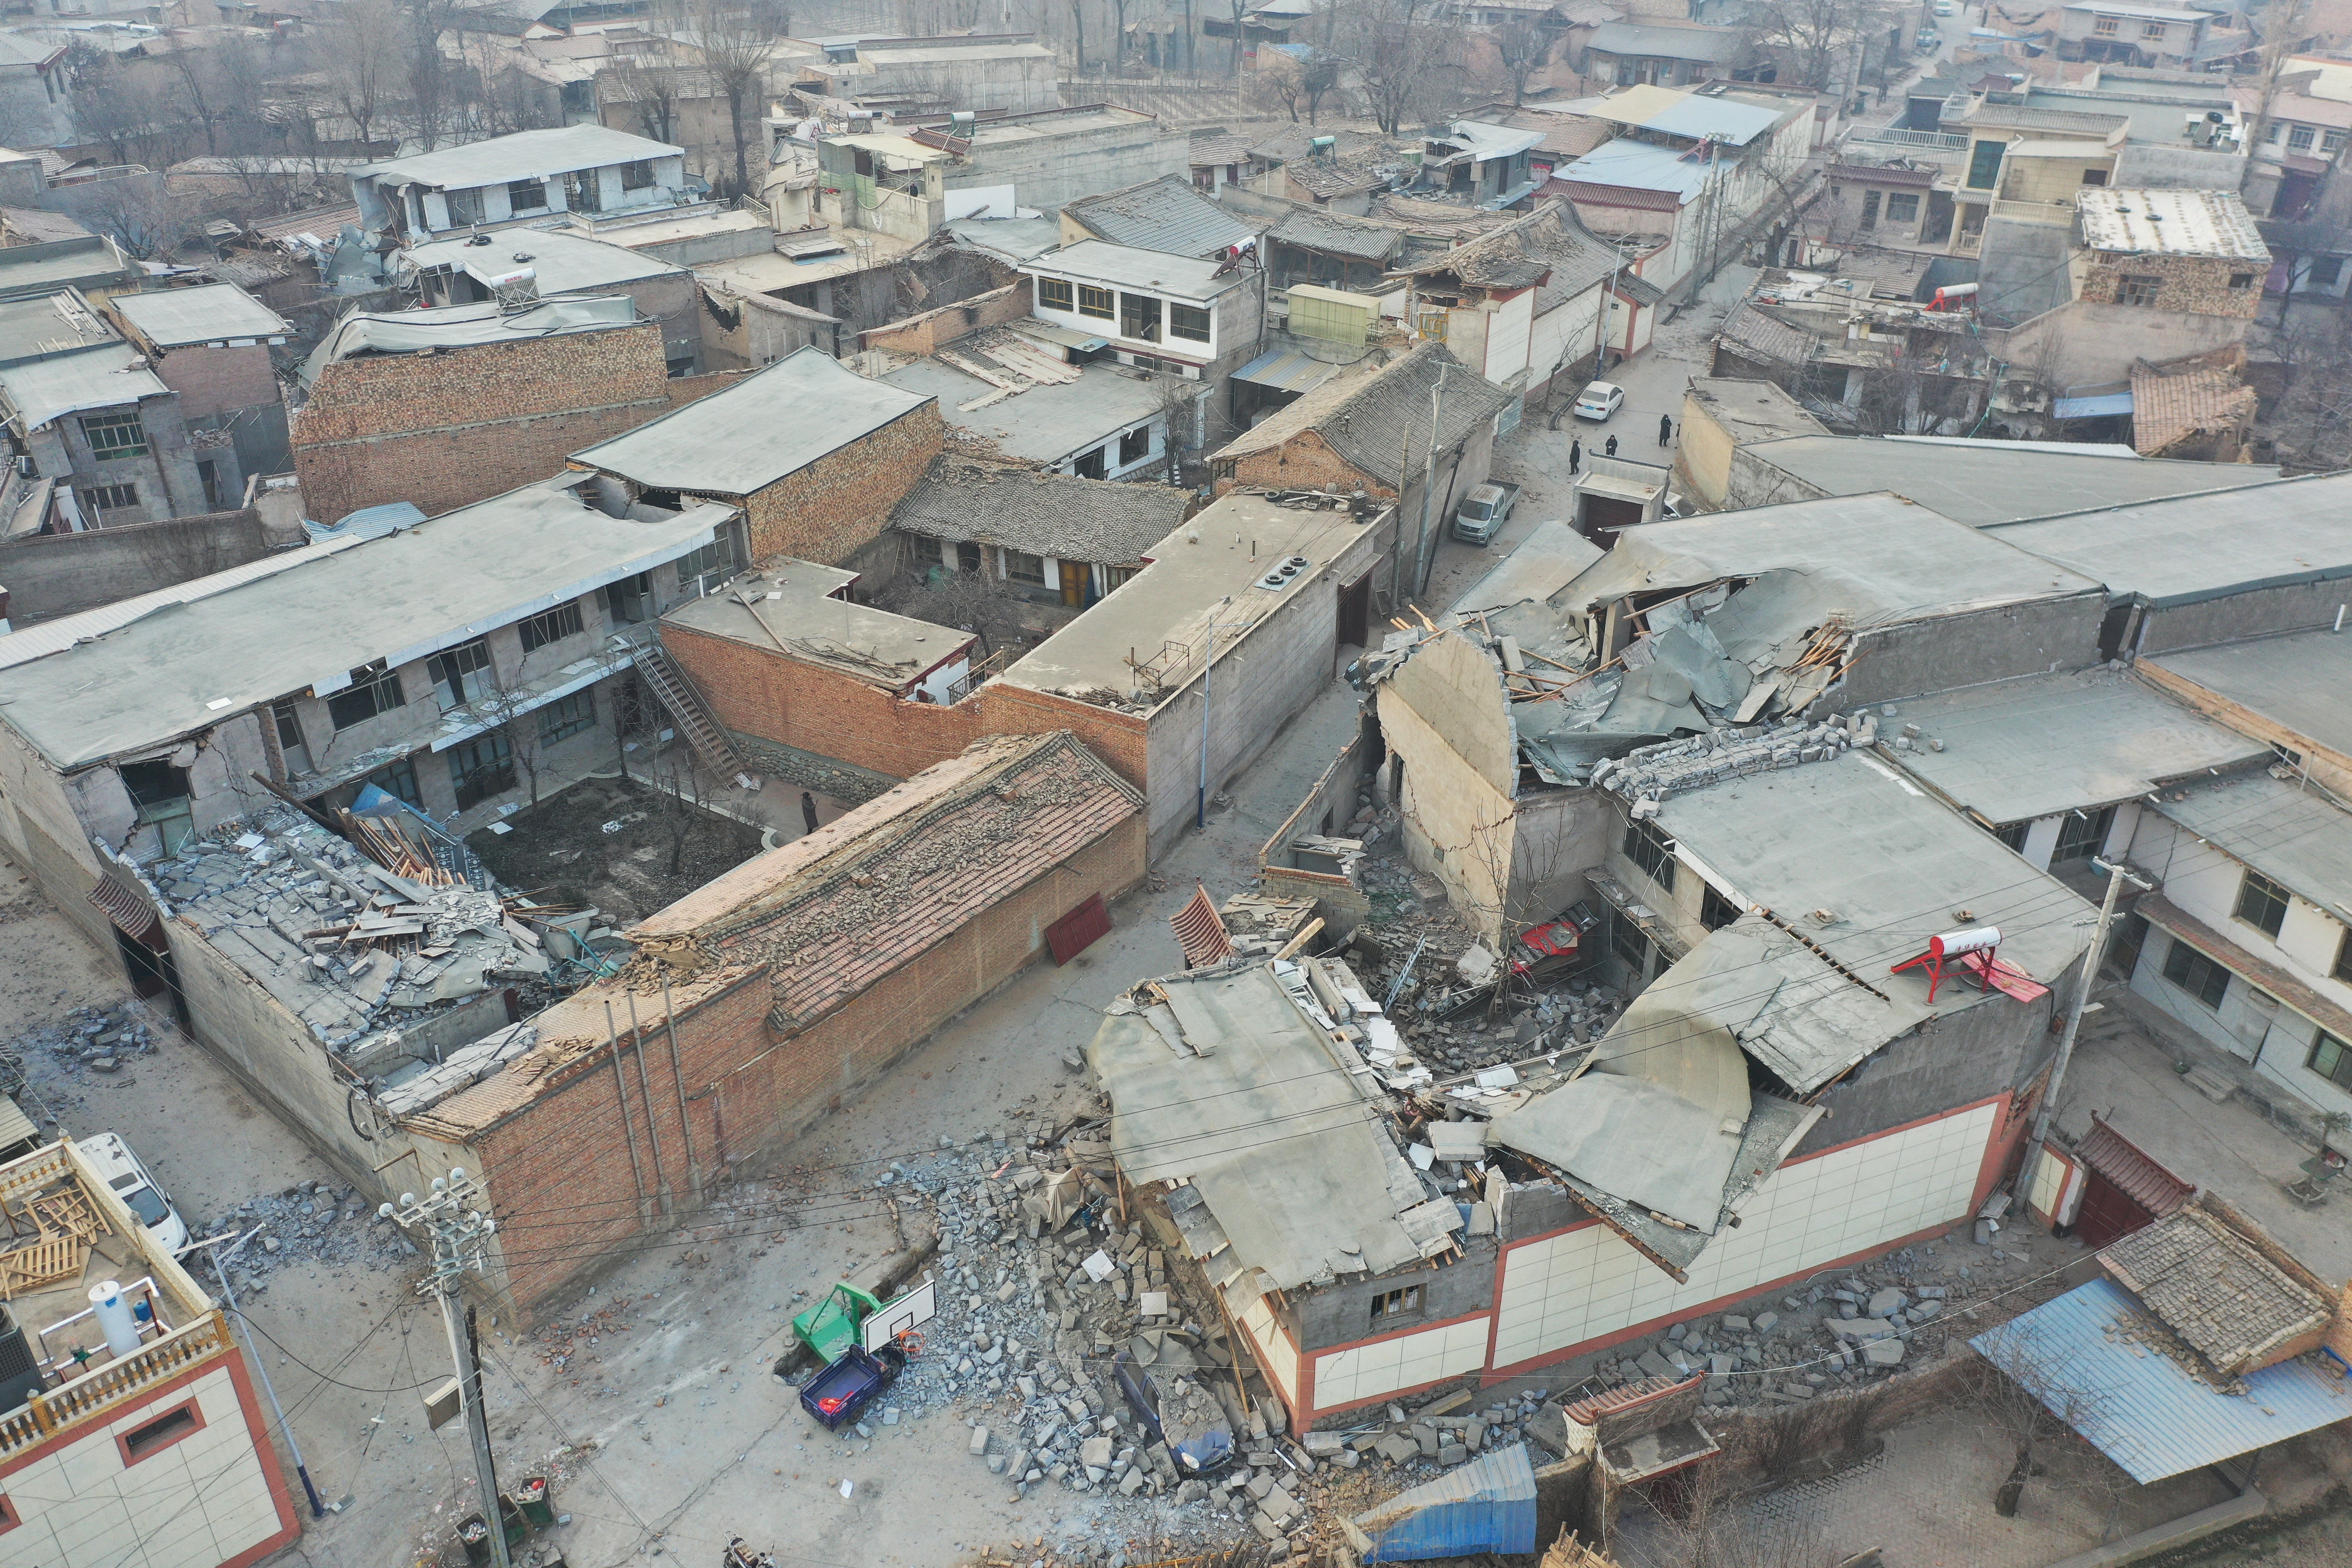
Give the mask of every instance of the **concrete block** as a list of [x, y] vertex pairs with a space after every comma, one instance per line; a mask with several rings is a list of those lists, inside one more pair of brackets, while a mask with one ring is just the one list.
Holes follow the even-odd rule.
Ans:
[[[1379, 1438], [1374, 1446], [1376, 1452], [1391, 1463], [1403, 1463], [1422, 1456], [1421, 1446], [1412, 1438], [1391, 1433]], [[1431, 1452], [1433, 1456], [1434, 1449], [1433, 1441]]]
[[1769, 1333], [1780, 1321], [1779, 1314], [1768, 1311], [1759, 1315], [1753, 1321], [1753, 1331], [1759, 1333]]
[[1900, 1289], [1887, 1289], [1872, 1293], [1865, 1308], [1866, 1315], [1875, 1318], [1887, 1318], [1904, 1310], [1907, 1299]]
[[1742, 1315], [1727, 1314], [1722, 1319], [1722, 1326], [1727, 1332], [1746, 1333], [1751, 1331], [1751, 1321]]
[[1862, 1347], [1863, 1358], [1868, 1365], [1882, 1367], [1892, 1367], [1901, 1364], [1905, 1356], [1906, 1347], [1902, 1340], [1890, 1338], [1871, 1341]]
[[1436, 1428], [1427, 1426], [1417, 1426], [1412, 1432], [1422, 1457], [1434, 1459], [1441, 1446], [1441, 1440]]
[[1469, 1449], [1457, 1442], [1441, 1445], [1435, 1457], [1437, 1463], [1449, 1467], [1465, 1463], [1469, 1458]]
[[1342, 1435], [1335, 1432], [1307, 1432], [1302, 1445], [1309, 1455], [1318, 1457], [1336, 1455], [1347, 1446]]
[[1078, 1453], [1079, 1462], [1089, 1468], [1098, 1469], [1107, 1468], [1112, 1461], [1114, 1444], [1108, 1436], [1096, 1436], [1080, 1443]]
[[990, 1436], [989, 1429], [984, 1426], [975, 1426], [972, 1430], [968, 1447], [968, 1451], [971, 1455], [977, 1456], [986, 1453], [988, 1447]]
[[1263, 1501], [1275, 1488], [1275, 1478], [1268, 1472], [1262, 1470], [1253, 1473], [1244, 1486], [1244, 1489], [1253, 1500]]
[[1636, 1360], [1636, 1364], [1644, 1375], [1655, 1377], [1672, 1377], [1677, 1375], [1677, 1369], [1654, 1350], [1646, 1350]]

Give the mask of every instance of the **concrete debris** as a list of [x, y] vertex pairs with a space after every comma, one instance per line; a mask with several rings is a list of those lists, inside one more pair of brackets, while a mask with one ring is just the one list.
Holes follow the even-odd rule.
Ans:
[[1774, 725], [1749, 725], [1638, 748], [1619, 758], [1605, 760], [1593, 768], [1590, 782], [1628, 799], [1654, 803], [1680, 791], [1702, 788], [1732, 777], [1783, 769], [1833, 758], [1853, 746], [1869, 747], [1876, 741], [1875, 719], [1861, 716], [1835, 716], [1813, 725], [1794, 718]]

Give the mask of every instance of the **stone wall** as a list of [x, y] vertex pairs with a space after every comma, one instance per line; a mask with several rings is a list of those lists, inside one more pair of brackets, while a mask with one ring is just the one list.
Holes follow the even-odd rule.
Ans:
[[[2154, 278], [2162, 281], [2151, 305], [2136, 307], [2158, 311], [2252, 320], [2260, 310], [2264, 267], [2257, 262], [2222, 258], [2092, 252], [2089, 264], [2081, 270], [2075, 299], [2088, 304], [2116, 304], [2125, 278]], [[2231, 278], [2251, 279], [2243, 287], [2231, 287]]]
[[761, 563], [782, 555], [840, 565], [879, 538], [894, 507], [922, 479], [932, 458], [944, 448], [943, 423], [935, 399], [913, 409], [859, 439], [831, 452], [740, 500], [746, 516], [752, 560]]

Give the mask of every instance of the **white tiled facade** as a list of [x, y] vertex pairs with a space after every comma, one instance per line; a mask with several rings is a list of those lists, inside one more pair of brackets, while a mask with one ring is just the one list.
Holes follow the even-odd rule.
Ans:
[[[2000, 1109], [1986, 1104], [1781, 1167], [1739, 1207], [1740, 1226], [1719, 1235], [1696, 1260], [1687, 1283], [1679, 1284], [1604, 1226], [1592, 1225], [1508, 1250], [1505, 1260], [1493, 1366], [1505, 1368], [1859, 1253], [1967, 1214]], [[1319, 1408], [1343, 1402], [1325, 1397], [1318, 1372], [1317, 1396]]]
[[[93, 1425], [0, 1478], [0, 1490], [21, 1522], [0, 1538], [0, 1563], [38, 1564], [42, 1568], [216, 1568], [272, 1540], [284, 1525], [257, 1445], [267, 1439], [250, 1426], [226, 1362], [192, 1382], [105, 1425]], [[194, 1397], [205, 1422], [199, 1431], [126, 1468], [117, 1438]]]
[[1269, 1305], [1263, 1297], [1242, 1312], [1238, 1321], [1257, 1348], [1260, 1366], [1276, 1382], [1279, 1395], [1295, 1408], [1299, 1395], [1298, 1383], [1299, 1357], [1291, 1339], [1276, 1323]]
[[1327, 1410], [1480, 1369], [1485, 1364], [1491, 1319], [1484, 1315], [1419, 1331], [1399, 1335], [1317, 1355], [1313, 1398], [1318, 1410]]

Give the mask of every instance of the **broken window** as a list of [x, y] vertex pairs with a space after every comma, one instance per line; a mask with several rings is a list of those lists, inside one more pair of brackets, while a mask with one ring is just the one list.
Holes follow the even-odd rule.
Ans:
[[1168, 308], [1168, 331], [1170, 336], [1207, 344], [1212, 339], [1212, 319], [1209, 310], [1171, 302]]
[[2025, 820], [1990, 829], [1992, 835], [2008, 847], [2021, 855], [2024, 852], [2025, 843], [2032, 826], [2032, 821]]
[[2139, 275], [2124, 275], [2120, 279], [2116, 301], [2120, 305], [2147, 308], [2154, 306], [2164, 283], [2160, 277]]
[[2352, 1045], [2322, 1030], [2316, 1037], [2306, 1064], [2311, 1070], [2341, 1088], [2352, 1089]]
[[515, 773], [510, 742], [503, 731], [492, 731], [450, 749], [449, 768], [457, 809], [464, 810], [514, 787]]
[[1079, 477], [1100, 479], [1107, 476], [1106, 450], [1105, 447], [1097, 447], [1082, 454], [1073, 461], [1072, 471]]
[[1410, 1286], [1375, 1295], [1370, 1303], [1370, 1320], [1375, 1324], [1392, 1320], [1419, 1314], [1421, 1300], [1420, 1286]]
[[1738, 905], [1720, 892], [1711, 884], [1705, 884], [1703, 889], [1700, 915], [1701, 925], [1710, 931], [1722, 929], [1735, 922], [1739, 917], [1740, 911]]
[[677, 562], [678, 584], [681, 595], [698, 595], [713, 592], [735, 574], [736, 568], [730, 536], [720, 532], [709, 542]]
[[1670, 839], [1649, 820], [1629, 820], [1623, 841], [1622, 853], [1664, 890], [1671, 892], [1674, 889], [1675, 861]]
[[1119, 437], [1118, 462], [1123, 467], [1143, 460], [1151, 454], [1151, 429], [1148, 425], [1125, 433]]
[[1888, 194], [1886, 199], [1885, 215], [1888, 223], [1908, 225], [1916, 221], [1919, 208], [1919, 197], [1916, 193]]
[[136, 822], [159, 827], [163, 854], [173, 854], [193, 834], [191, 790], [186, 771], [162, 760], [122, 763], [117, 771], [137, 810]]
[[1647, 981], [1653, 947], [1647, 935], [1632, 919], [1622, 912], [1612, 910], [1610, 950], [1615, 958], [1626, 967], [1628, 984], [1640, 984]]
[[599, 590], [600, 600], [609, 617], [615, 622], [634, 624], [645, 621], [652, 614], [650, 574], [639, 574], [605, 585]]
[[1122, 292], [1120, 296], [1120, 334], [1125, 337], [1158, 342], [1161, 338], [1162, 303], [1157, 297]]
[[646, 159], [623, 164], [621, 174], [621, 187], [625, 192], [647, 189], [655, 186], [656, 179], [652, 163]]
[[1039, 278], [1035, 280], [1036, 302], [1039, 308], [1066, 311], [1074, 310], [1074, 288], [1069, 280]]
[[381, 659], [350, 671], [352, 684], [344, 690], [329, 696], [330, 721], [338, 732], [380, 714], [404, 706], [405, 700], [398, 676]]
[[1864, 191], [1860, 219], [1860, 227], [1865, 231], [1874, 229], [1877, 226], [1882, 193], [1874, 190]]
[[2188, 944], [2175, 939], [2162, 969], [2164, 979], [2199, 999], [2208, 1008], [2218, 1009], [2226, 994], [2231, 975], [2228, 970]]
[[472, 226], [480, 223], [484, 216], [480, 193], [475, 189], [446, 192], [446, 204], [452, 226]]
[[522, 648], [525, 654], [569, 637], [581, 635], [583, 629], [583, 619], [577, 601], [572, 601], [524, 619], [519, 626]]
[[403, 758], [370, 774], [364, 782], [421, 811], [425, 807], [412, 759]]
[[908, 535], [908, 556], [919, 566], [944, 565], [944, 554], [941, 542], [936, 538], [921, 535]]
[[2287, 891], [2278, 883], [2256, 872], [2250, 870], [2245, 873], [2234, 910], [2235, 917], [2255, 927], [2275, 940], [2280, 935], [2290, 900]]
[[982, 565], [982, 549], [978, 543], [971, 542], [961, 542], [956, 545], [958, 571], [971, 574], [980, 574]]
[[1034, 554], [1007, 549], [1001, 552], [1004, 576], [1011, 581], [1042, 586], [1045, 581], [1044, 558]]
[[83, 416], [79, 422], [94, 460], [106, 461], [144, 456], [149, 451], [141, 416], [136, 412]]
[[540, 710], [539, 733], [541, 743], [554, 743], [594, 727], [595, 718], [592, 687], [547, 704]]
[[517, 214], [545, 209], [547, 205], [545, 186], [539, 181], [532, 178], [510, 182], [507, 186], [510, 209]]
[[1107, 320], [1115, 319], [1115, 304], [1113, 291], [1108, 289], [1081, 285], [1077, 288], [1077, 310], [1079, 314]]
[[90, 510], [99, 511], [131, 509], [139, 506], [138, 488], [134, 483], [121, 483], [89, 487], [83, 493], [85, 503]]
[[308, 772], [310, 767], [306, 740], [293, 697], [275, 700], [270, 706], [278, 743], [289, 772]]
[[2115, 818], [2115, 807], [2109, 806], [2095, 812], [2071, 811], [2062, 819], [2058, 837], [2053, 854], [2053, 863], [2087, 859], [2098, 854], [2104, 846]]
[[490, 655], [486, 639], [478, 637], [429, 658], [426, 670], [435, 687], [436, 700], [445, 713], [475, 702], [492, 690]]

